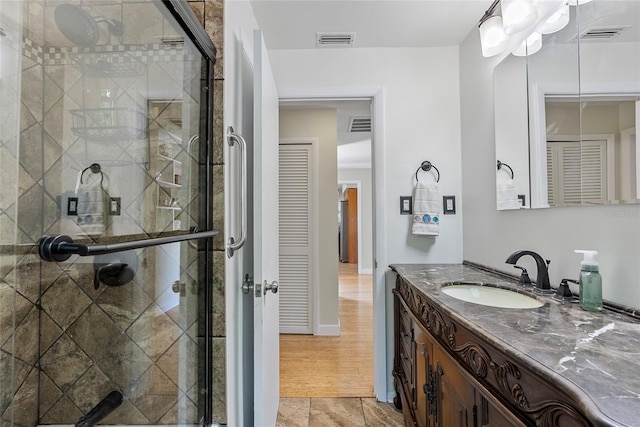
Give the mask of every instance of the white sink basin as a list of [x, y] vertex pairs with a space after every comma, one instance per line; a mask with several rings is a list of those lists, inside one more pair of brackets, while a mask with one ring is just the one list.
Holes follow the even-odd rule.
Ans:
[[488, 306], [504, 308], [516, 308], [521, 309], [543, 307], [543, 303], [534, 298], [514, 291], [488, 286], [484, 286], [469, 284], [454, 284], [441, 287], [442, 292], [454, 298], [468, 302]]

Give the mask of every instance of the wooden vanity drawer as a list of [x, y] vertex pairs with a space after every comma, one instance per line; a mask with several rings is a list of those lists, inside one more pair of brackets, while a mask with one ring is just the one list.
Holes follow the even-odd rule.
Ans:
[[400, 337], [401, 351], [403, 351], [409, 357], [412, 353], [412, 336], [408, 331], [402, 330], [400, 332]]
[[411, 321], [405, 311], [405, 315], [400, 317], [401, 320], [399, 326], [399, 334], [401, 350], [408, 356], [411, 357], [412, 351], [413, 331], [411, 325]]
[[413, 368], [412, 359], [410, 353], [401, 352], [400, 354], [401, 362], [402, 369], [405, 375], [407, 375], [407, 378], [412, 378]]
[[400, 311], [401, 328], [403, 328], [408, 331], [412, 331], [411, 318], [409, 314], [404, 307], [401, 306], [399, 307]]

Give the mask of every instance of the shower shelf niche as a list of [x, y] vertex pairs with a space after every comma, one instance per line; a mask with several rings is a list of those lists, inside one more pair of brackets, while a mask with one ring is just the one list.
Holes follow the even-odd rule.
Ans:
[[144, 113], [140, 111], [124, 107], [113, 107], [111, 108], [92, 108], [74, 109], [70, 110], [73, 120], [73, 125], [71, 129], [75, 135], [92, 140], [97, 140], [110, 141], [114, 138], [140, 139], [146, 137], [147, 129], [147, 123]]
[[159, 145], [157, 154], [158, 170], [159, 171], [156, 175], [156, 181], [159, 187], [158, 192], [157, 209], [181, 210], [177, 190], [182, 188], [181, 182], [182, 178], [182, 162], [172, 157], [172, 144], [163, 143]]

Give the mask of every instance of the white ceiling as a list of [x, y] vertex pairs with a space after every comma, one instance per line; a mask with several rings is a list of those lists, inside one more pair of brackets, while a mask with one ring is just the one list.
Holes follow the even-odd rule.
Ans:
[[476, 26], [487, 8], [491, 5], [493, 0], [309, 0], [251, 0], [253, 10], [264, 37], [268, 49], [311, 49], [316, 47], [316, 32], [356, 32], [353, 48], [388, 47], [426, 47], [459, 45]]

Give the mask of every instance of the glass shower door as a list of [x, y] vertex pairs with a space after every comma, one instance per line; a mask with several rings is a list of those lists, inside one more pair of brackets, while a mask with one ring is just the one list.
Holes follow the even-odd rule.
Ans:
[[[17, 243], [17, 233], [15, 220], [17, 215], [18, 188], [15, 184], [19, 173], [18, 150], [18, 138], [20, 134], [20, 123], [18, 119], [20, 115], [21, 53], [20, 42], [22, 35], [22, 7], [16, 2], [0, 2], [0, 99], [2, 103], [0, 118], [0, 416], [2, 420], [12, 420], [14, 416], [14, 408], [12, 404], [12, 398], [17, 388], [17, 380], [26, 378], [16, 356], [16, 321], [21, 321], [33, 309], [34, 303], [18, 294], [16, 283], [12, 278], [12, 272], [16, 271], [19, 258]], [[16, 375], [16, 365], [20, 371]]]
[[[207, 287], [211, 274], [210, 238], [180, 240], [197, 232], [211, 229], [209, 206], [211, 186], [208, 118], [211, 108], [209, 83], [211, 63], [161, 1], [58, 2], [25, 1], [0, 3], [19, 5], [21, 33], [17, 33], [18, 66], [12, 75], [5, 74], [5, 36], [2, 40], [2, 164], [0, 306], [1, 331], [0, 418], [11, 425], [75, 424], [82, 420], [111, 424], [203, 424], [211, 419], [211, 293]], [[77, 247], [103, 248], [89, 254], [79, 251], [43, 261], [38, 246], [42, 236]], [[12, 76], [16, 99], [4, 95]], [[133, 245], [131, 250], [111, 250], [124, 242]]]

